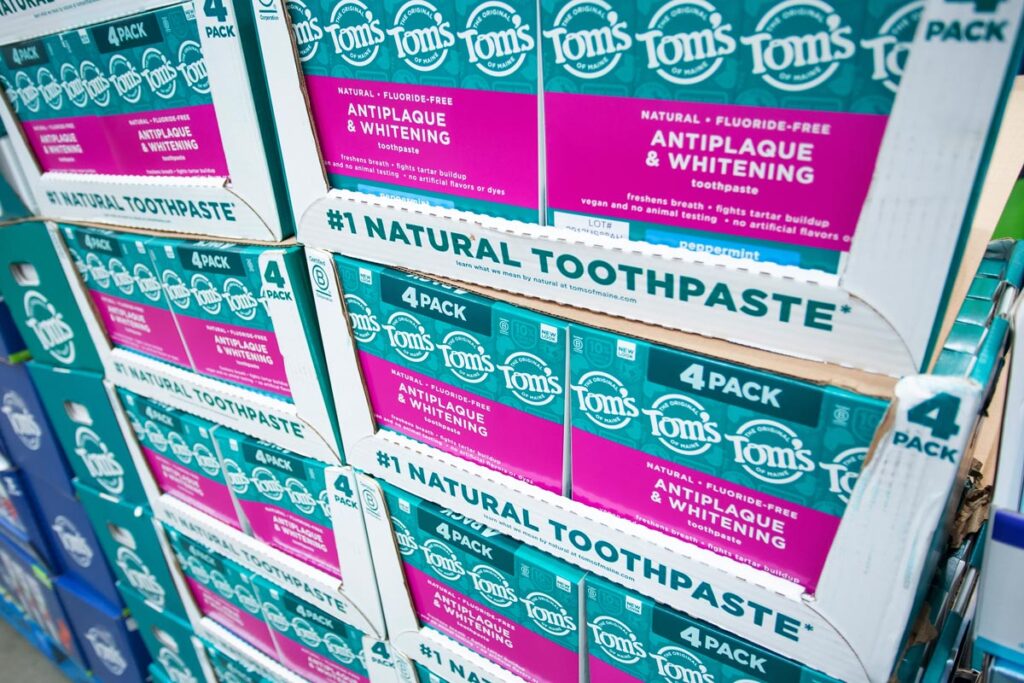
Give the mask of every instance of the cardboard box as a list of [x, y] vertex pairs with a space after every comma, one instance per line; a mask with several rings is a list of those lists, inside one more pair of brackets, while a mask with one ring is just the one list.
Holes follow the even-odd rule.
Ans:
[[181, 592], [184, 584], [162, 529], [145, 506], [120, 501], [106, 494], [76, 482], [76, 489], [116, 579], [138, 593], [149, 607], [155, 611], [169, 614], [189, 624], [195, 615], [195, 607]]
[[237, 529], [243, 527], [213, 439], [214, 424], [124, 390], [117, 390], [138, 444], [161, 491], [177, 497], [214, 518]]
[[28, 355], [24, 341], [21, 337], [7, 303], [0, 296], [0, 360], [6, 363], [11, 364], [27, 359]]
[[91, 671], [103, 681], [143, 683], [146, 679], [146, 670], [150, 660], [134, 622], [123, 613], [123, 608], [109, 604], [86, 584], [72, 576], [61, 576], [55, 581], [56, 589]]
[[35, 387], [26, 362], [13, 365], [0, 364], [0, 414], [0, 436], [12, 461], [19, 466], [35, 490], [50, 490], [68, 495], [74, 495], [71, 483], [72, 472]]
[[41, 400], [60, 443], [79, 482], [123, 500], [145, 504], [150, 500], [147, 486], [153, 488], [149, 471], [139, 471], [133, 459], [118, 419], [120, 408], [115, 406], [117, 400], [113, 390], [101, 376], [87, 372], [54, 367], [31, 361], [28, 366]]
[[35, 495], [27, 485], [19, 470], [11, 465], [0, 450], [0, 531], [36, 561], [53, 572], [60, 572], [60, 566], [51, 544], [51, 540], [45, 529], [45, 521], [39, 513]]
[[207, 680], [205, 654], [194, 635], [191, 626], [170, 614], [158, 612], [149, 607], [144, 599], [131, 588], [122, 584], [121, 590], [132, 619], [137, 623], [139, 635], [154, 664], [160, 667], [161, 671], [170, 681], [199, 683]]
[[64, 1], [44, 12], [30, 6], [4, 24], [0, 39], [8, 83], [4, 84], [7, 96], [0, 113], [42, 215], [183, 232], [280, 241], [294, 232], [282, 186], [280, 152], [258, 54], [253, 53], [255, 9], [228, 1], [216, 7], [189, 2], [155, 8], [142, 2], [128, 2], [111, 9], [100, 24], [91, 9]]
[[[303, 57], [312, 30], [300, 10], [292, 21], [284, 2], [262, 5], [258, 27], [268, 85], [275, 102], [292, 205], [303, 243], [354, 257], [558, 302], [796, 356], [900, 376], [928, 367], [960, 261], [971, 271], [977, 254], [964, 248], [975, 205], [972, 198], [983, 179], [1016, 62], [1021, 6], [1003, 1], [992, 13], [973, 4], [926, 0], [900, 79], [899, 93], [891, 108], [869, 188], [861, 177], [855, 234], [844, 257], [827, 272], [819, 262], [810, 268], [756, 261], [729, 243], [698, 251], [658, 244], [628, 243], [562, 228], [509, 221], [388, 196], [329, 188], [303, 94], [304, 81], [293, 65]], [[901, 49], [907, 33], [886, 34], [877, 22], [888, 3], [872, 3], [873, 21], [864, 20], [862, 3], [840, 4], [853, 9], [863, 32], [853, 36], [856, 67], [862, 73], [874, 51], [858, 41], [883, 38], [875, 47]], [[574, 0], [570, 14], [592, 17], [598, 31], [610, 4]], [[955, 40], [956, 30], [967, 25], [1000, 27], [987, 41]], [[613, 149], [619, 127], [604, 128], [590, 150]], [[758, 75], [742, 83], [775, 96]], [[883, 112], [889, 96], [884, 86], [873, 85]], [[840, 74], [819, 91], [850, 83]], [[550, 37], [544, 37], [542, 51], [550, 60]], [[633, 155], [626, 160], [631, 167], [647, 158]], [[820, 17], [828, 12], [817, 6], [807, 11]], [[619, 55], [623, 64], [636, 61], [632, 55]], [[585, 178], [606, 166], [587, 167]], [[828, 163], [849, 156], [840, 150]], [[856, 106], [872, 112], [870, 101]], [[725, 195], [717, 204], [735, 204]], [[856, 115], [856, 121], [882, 118]], [[542, 31], [558, 30], [545, 22]], [[981, 64], [984, 78], [974, 77]], [[294, 40], [288, 27], [298, 27]], [[607, 122], [596, 115], [587, 121]]]
[[[568, 326], [562, 321], [434, 281], [335, 255], [335, 265], [344, 290], [346, 313], [355, 337], [363, 377], [377, 424], [478, 464], [553, 492], [562, 493], [566, 476]], [[532, 446], [523, 450], [524, 439]]]

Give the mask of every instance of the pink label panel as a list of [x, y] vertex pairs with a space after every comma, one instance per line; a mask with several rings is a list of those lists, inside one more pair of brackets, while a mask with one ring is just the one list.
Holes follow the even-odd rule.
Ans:
[[214, 107], [211, 103], [163, 110], [106, 116], [103, 120], [110, 138], [117, 141], [122, 174], [153, 176], [227, 176], [228, 170]]
[[592, 655], [588, 657], [589, 675], [589, 680], [593, 683], [637, 683], [643, 679], [636, 676], [631, 676], [613, 665], [609, 664], [598, 658]]
[[803, 585], [813, 593], [841, 519], [712, 476], [665, 461], [578, 429], [572, 429], [572, 498], [581, 502], [605, 510]]
[[290, 397], [290, 391], [282, 355], [275, 335], [271, 332], [181, 315], [177, 315], [176, 319], [186, 342], [195, 371], [271, 393]]
[[186, 577], [188, 585], [194, 596], [201, 612], [270, 656], [276, 658], [277, 652], [269, 628], [266, 623], [227, 601], [221, 596], [191, 578]]
[[338, 552], [333, 530], [322, 526], [289, 511], [275, 506], [253, 501], [242, 501], [241, 506], [256, 538], [264, 541], [288, 554], [337, 578], [342, 578], [338, 564]]
[[144, 446], [142, 449], [160, 489], [184, 501], [220, 521], [236, 529], [241, 529], [228, 487], [224, 484], [203, 476]]
[[115, 345], [125, 347], [187, 368], [191, 365], [173, 317], [168, 310], [127, 300], [94, 290], [89, 290], [92, 298], [99, 312], [105, 329]]
[[368, 683], [369, 679], [310, 649], [279, 632], [275, 631], [274, 638], [284, 663], [298, 671], [305, 678], [316, 683]]
[[[563, 426], [503, 404], [483, 398], [364, 352], [360, 352], [360, 362], [374, 411], [380, 424], [465, 459], [556, 493], [561, 493], [563, 468]], [[459, 419], [445, 419], [453, 413], [443, 407], [449, 403], [465, 409]], [[523, 443], [529, 443], [530, 448], [522, 448]], [[473, 415], [475, 419], [461, 419]]]
[[43, 171], [62, 171], [103, 174], [117, 174], [119, 166], [113, 147], [109, 140], [101, 118], [94, 116], [29, 121], [23, 122], [23, 130]]
[[538, 207], [538, 141], [537, 100], [535, 95], [346, 79], [306, 75], [310, 105], [327, 173], [534, 209]]
[[549, 681], [553, 683], [578, 680], [579, 674], [579, 661], [577, 653], [569, 650], [460, 593], [409, 564], [403, 564], [415, 607], [422, 621], [465, 645], [475, 652], [495, 662], [529, 681]]
[[[741, 106], [548, 92], [544, 94], [547, 147], [547, 197], [549, 209], [676, 226], [811, 247], [847, 252], [868, 190], [887, 118], [879, 115], [773, 109]], [[616, 144], [603, 144], [613, 120]]]

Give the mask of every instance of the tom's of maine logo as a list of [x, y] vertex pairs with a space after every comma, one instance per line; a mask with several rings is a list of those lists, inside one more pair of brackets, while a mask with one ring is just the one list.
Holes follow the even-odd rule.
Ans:
[[33, 331], [44, 350], [57, 361], [65, 365], [73, 363], [76, 357], [73, 328], [64, 321], [63, 314], [40, 292], [30, 289], [24, 296], [24, 308], [27, 326]]

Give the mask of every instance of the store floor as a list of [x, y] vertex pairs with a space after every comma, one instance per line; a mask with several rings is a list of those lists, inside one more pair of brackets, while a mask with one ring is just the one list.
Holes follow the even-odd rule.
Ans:
[[26, 640], [9, 626], [4, 620], [0, 619], [0, 683], [67, 683], [65, 676], [47, 659]]

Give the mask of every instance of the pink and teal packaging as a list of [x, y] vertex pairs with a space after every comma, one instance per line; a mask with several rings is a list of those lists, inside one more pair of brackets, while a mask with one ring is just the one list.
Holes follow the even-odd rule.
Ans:
[[213, 440], [212, 432], [216, 425], [210, 422], [125, 390], [118, 388], [118, 394], [143, 454], [158, 485], [162, 491], [182, 500], [191, 506], [236, 529], [243, 529]]
[[8, 456], [30, 482], [34, 490], [48, 490], [68, 496], [74, 496], [71, 484], [72, 472], [34, 386], [27, 363], [12, 365], [0, 363], [0, 439]]
[[[267, 247], [206, 241], [163, 240], [149, 245], [152, 259], [196, 372], [262, 391], [290, 401], [291, 395], [281, 349], [262, 295], [264, 278], [280, 277], [274, 265], [261, 274], [260, 255]], [[286, 267], [293, 269], [304, 268], [302, 248], [292, 247], [285, 250]]]
[[144, 683], [150, 658], [144, 647], [135, 622], [125, 616], [123, 608], [111, 604], [76, 577], [65, 575], [55, 579], [56, 589], [89, 667], [95, 677], [105, 683]]
[[413, 605], [422, 623], [441, 632], [526, 680], [551, 682], [577, 681], [580, 673], [582, 571], [460, 515], [381, 483], [385, 496]]
[[60, 443], [78, 480], [84, 484], [125, 500], [141, 503], [148, 501], [143, 484], [127, 445], [103, 378], [92, 373], [55, 368], [31, 360], [28, 365], [40, 398]]
[[102, 373], [104, 368], [76, 300], [45, 223], [36, 220], [7, 226], [0, 230], [0, 293], [8, 305], [32, 358], [39, 362]]
[[341, 579], [338, 550], [331, 518], [325, 464], [283, 450], [271, 444], [218, 427], [215, 435], [215, 443], [223, 463], [226, 477], [253, 536], [317, 569]]
[[538, 78], [539, 44], [537, 6], [525, 0], [479, 3], [452, 0], [372, 0], [355, 3], [337, 3], [332, 0], [293, 0], [287, 3], [318, 141], [330, 184], [334, 187], [439, 206], [537, 222], [539, 215], [540, 178]]
[[200, 612], [209, 617], [276, 660], [277, 652], [270, 629], [263, 616], [259, 596], [252, 582], [252, 574], [239, 565], [166, 526], [167, 534]]
[[121, 590], [131, 617], [137, 623], [139, 635], [153, 663], [174, 683], [198, 683], [205, 680], [202, 665], [192, 640], [192, 630], [188, 624], [169, 614], [157, 612], [148, 606], [143, 598], [127, 586], [122, 585]]
[[316, 683], [369, 683], [363, 650], [363, 633], [289, 593], [261, 577], [254, 577], [253, 582], [262, 601], [263, 613], [271, 630], [282, 664], [303, 678]]
[[336, 256], [348, 315], [370, 401], [378, 424], [457, 456], [557, 493], [562, 493], [565, 437], [567, 328], [561, 321], [449, 286], [376, 265]]
[[548, 221], [585, 232], [837, 272], [841, 255], [848, 251], [873, 175], [877, 156], [923, 4], [909, 0], [756, 0], [746, 3], [680, 0], [541, 0]]
[[171, 614], [182, 620], [188, 620], [188, 615], [178, 591], [151, 513], [147, 507], [119, 501], [76, 481], [78, 496], [91, 522], [97, 538], [117, 581], [136, 591], [151, 609], [163, 613]]
[[886, 408], [886, 402], [830, 386], [821, 386], [583, 326], [571, 327], [572, 498], [800, 583], [813, 591], [873, 436]]
[[112, 343], [180, 366], [189, 367], [190, 362], [168, 302], [154, 270], [147, 245], [151, 238], [96, 228], [62, 225], [65, 242], [104, 327]]
[[0, 48], [0, 77], [8, 98], [43, 171], [142, 176], [225, 176], [228, 172], [194, 11], [190, 2], [149, 11]]
[[65, 495], [57, 491], [47, 490], [41, 492], [37, 489], [35, 495], [41, 523], [50, 539], [50, 546], [57, 562], [57, 566], [63, 574], [74, 576], [88, 584], [111, 605], [119, 606], [121, 601], [112, 572], [85, 509], [76, 497]]
[[204, 641], [205, 649], [212, 668], [218, 681], [225, 683], [275, 683], [266, 679], [247, 663], [234, 658], [226, 654], [211, 643]]
[[682, 681], [689, 683], [836, 683], [834, 679], [807, 668], [715, 627], [663, 606], [646, 597], [589, 574], [585, 580], [586, 600], [587, 650], [590, 680], [594, 683], [669, 683]]

